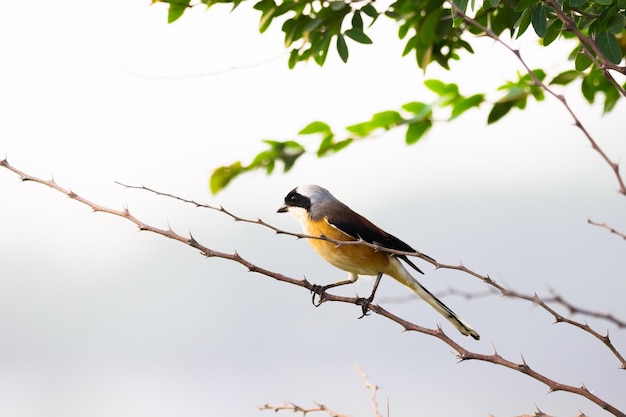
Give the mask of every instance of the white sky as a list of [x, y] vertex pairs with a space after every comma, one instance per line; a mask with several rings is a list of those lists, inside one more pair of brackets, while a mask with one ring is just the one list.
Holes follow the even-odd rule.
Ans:
[[[552, 287], [577, 305], [625, 317], [624, 241], [586, 223], [588, 217], [626, 231], [623, 196], [617, 195], [615, 178], [553, 99], [513, 113], [495, 126], [486, 127], [487, 106], [450, 125], [438, 124], [417, 146], [405, 147], [400, 131], [358, 144], [340, 155], [320, 160], [307, 156], [289, 175], [244, 175], [217, 197], [208, 194], [207, 179], [214, 167], [240, 159], [247, 163], [262, 147], [260, 139], [290, 139], [311, 120], [325, 120], [339, 133], [343, 127], [410, 101], [435, 99], [421, 84], [425, 77], [457, 82], [465, 94], [491, 90], [511, 78], [520, 67], [510, 54], [486, 38], [477, 41], [477, 55], [468, 55], [449, 72], [430, 68], [424, 77], [410, 58], [401, 59], [394, 25], [381, 19], [375, 26], [373, 47], [351, 45], [349, 65], [343, 65], [332, 50], [324, 69], [308, 63], [288, 71], [278, 25], [262, 36], [256, 31], [258, 15], [244, 5], [231, 15], [226, 8], [192, 11], [173, 25], [167, 25], [165, 7], [126, 1], [5, 2], [0, 18], [0, 150], [15, 166], [34, 175], [49, 177], [100, 204], [129, 209], [144, 221], [193, 235], [211, 248], [237, 252], [262, 266], [317, 282], [333, 282], [344, 275], [317, 258], [305, 243], [209, 213], [119, 187], [114, 180], [143, 185], [224, 206], [236, 213], [298, 231], [294, 219], [274, 214], [285, 193], [300, 183], [318, 183], [388, 231], [442, 262], [461, 262], [519, 291], [546, 295]], [[509, 416], [533, 412], [535, 405], [550, 415], [603, 415], [598, 407], [564, 393], [546, 394], [546, 387], [508, 370], [482, 363], [458, 363], [445, 345], [424, 336], [402, 333], [397, 326], [373, 316], [359, 321], [357, 307], [327, 305], [314, 309], [306, 292], [247, 273], [237, 265], [198, 256], [194, 250], [136, 230], [124, 221], [97, 214], [39, 185], [19, 182], [9, 171], [1, 171], [0, 224], [0, 416], [145, 416], [256, 415], [258, 405], [291, 401], [307, 407], [315, 401], [351, 415], [371, 414], [369, 396], [353, 367], [359, 365], [381, 389], [378, 403], [389, 401], [392, 416], [436, 415]], [[583, 383], [606, 400], [625, 410], [623, 373], [609, 351], [589, 336], [564, 325], [552, 325], [552, 317], [527, 303], [494, 297], [469, 301], [452, 296], [445, 301], [483, 335], [480, 343], [457, 338], [471, 349], [519, 360], [521, 354], [534, 369], [572, 386]], [[623, 103], [608, 117], [579, 100], [576, 87], [564, 91], [579, 116], [613, 160], [621, 161], [626, 152], [623, 136]], [[425, 266], [424, 284], [435, 292], [454, 286], [467, 291], [485, 290], [474, 278]], [[520, 45], [532, 68], [563, 69], [568, 50], [538, 49], [529, 38]], [[432, 327], [439, 323], [455, 338], [454, 330], [422, 302], [385, 305], [419, 324]], [[602, 334], [608, 327], [618, 349], [626, 351], [626, 335], [603, 322], [590, 321]], [[407, 291], [388, 279], [380, 286], [380, 298], [407, 295]], [[371, 280], [363, 279], [344, 294], [369, 293]]]

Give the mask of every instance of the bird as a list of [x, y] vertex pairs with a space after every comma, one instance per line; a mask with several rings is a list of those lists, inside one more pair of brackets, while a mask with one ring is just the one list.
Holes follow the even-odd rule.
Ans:
[[[406, 255], [389, 253], [381, 249], [417, 253], [412, 247], [398, 238], [378, 227], [337, 199], [326, 189], [317, 185], [301, 185], [290, 191], [277, 211], [279, 213], [290, 213], [299, 220], [305, 234], [312, 237], [308, 240], [313, 249], [325, 260], [336, 267], [349, 273], [348, 279], [323, 286], [312, 285], [313, 303], [318, 307], [323, 301], [324, 293], [331, 288], [354, 283], [362, 275], [376, 277], [371, 295], [367, 298], [360, 298], [356, 301], [362, 308], [363, 316], [367, 315], [370, 305], [373, 301], [378, 286], [383, 275], [390, 276], [410, 289], [450, 322], [464, 335], [480, 340], [479, 334], [415, 279], [400, 261], [404, 262], [419, 273], [424, 274]], [[340, 245], [336, 241], [364, 241], [380, 248], [361, 244]], [[422, 254], [426, 259], [435, 262], [432, 258]], [[315, 303], [315, 296], [319, 295], [319, 303]]]

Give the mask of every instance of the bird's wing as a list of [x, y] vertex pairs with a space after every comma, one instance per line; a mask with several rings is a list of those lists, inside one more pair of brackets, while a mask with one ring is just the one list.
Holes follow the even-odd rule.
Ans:
[[[336, 228], [356, 240], [360, 238], [366, 242], [378, 245], [384, 248], [407, 252], [417, 252], [413, 248], [398, 238], [386, 232], [372, 223], [362, 216], [346, 207], [347, 210], [340, 213], [332, 218], [327, 216], [325, 219], [331, 226]], [[398, 258], [404, 261], [417, 271], [424, 274], [406, 255], [397, 255]]]

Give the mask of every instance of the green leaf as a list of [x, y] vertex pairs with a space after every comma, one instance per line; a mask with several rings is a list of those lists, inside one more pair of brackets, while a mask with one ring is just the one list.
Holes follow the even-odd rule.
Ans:
[[345, 38], [342, 34], [338, 34], [337, 37], [336, 45], [338, 53], [342, 61], [345, 63], [347, 62], [349, 55], [349, 53]]
[[547, 46], [557, 39], [557, 38], [561, 32], [562, 25], [562, 21], [556, 21], [547, 27], [546, 35], [545, 35], [542, 41], [542, 46]]
[[458, 85], [451, 83], [444, 83], [443, 81], [435, 79], [424, 80], [424, 85], [429, 89], [434, 92], [440, 96], [454, 95], [458, 95]]
[[379, 15], [379, 14], [375, 7], [370, 3], [368, 3], [360, 9], [362, 11], [372, 19], [376, 19]]
[[347, 6], [345, 2], [340, 0], [336, 0], [338, 1], [331, 1], [330, 4], [330, 9], [334, 11], [338, 11], [342, 10]]
[[408, 40], [402, 53], [402, 56], [406, 56], [409, 53], [414, 49], [416, 45], [418, 40], [418, 36], [414, 35]]
[[468, 4], [468, 0], [453, 0], [453, 3], [463, 12], [465, 12], [467, 9]]
[[225, 166], [219, 167], [212, 172], [209, 182], [210, 191], [213, 193], [211, 194], [216, 194], [228, 185], [231, 180], [242, 173], [244, 169], [239, 161], [229, 166]]
[[495, 7], [494, 8], [499, 5], [500, 1], [501, 0], [489, 0], [489, 5], [490, 3], [491, 7]]
[[351, 20], [352, 25], [352, 29], [353, 28], [357, 30], [363, 31], [363, 22], [360, 11], [356, 10], [353, 14], [352, 21]]
[[329, 32], [325, 32], [320, 39], [311, 41], [312, 47], [314, 49], [313, 58], [319, 66], [323, 66], [325, 62], [328, 52], [330, 46], [331, 36], [332, 36]]
[[319, 157], [323, 156], [331, 149], [333, 141], [334, 135], [331, 134], [324, 137], [320, 143], [319, 148], [318, 146], [317, 156]]
[[280, 156], [279, 150], [275, 149], [271, 149], [264, 151], [260, 152], [254, 159], [245, 169], [267, 168], [269, 174], [273, 168], [273, 164], [275, 159]]
[[402, 104], [402, 108], [407, 111], [414, 114], [414, 119], [421, 119], [432, 114], [432, 107], [426, 103], [418, 102], [411, 102], [403, 105]]
[[566, 85], [570, 83], [578, 78], [582, 75], [579, 71], [573, 70], [569, 70], [561, 73], [556, 76], [551, 80], [549, 84], [554, 85]]
[[406, 144], [410, 145], [415, 143], [424, 136], [424, 135], [432, 126], [432, 122], [430, 119], [426, 119], [426, 120], [419, 122], [409, 124], [406, 134], [405, 138]]
[[370, 129], [373, 130], [377, 128], [381, 128], [388, 129], [403, 120], [401, 115], [397, 111], [389, 110], [390, 111], [385, 111], [374, 114], [370, 122]]
[[624, 29], [626, 24], [626, 17], [622, 14], [617, 13], [611, 17], [608, 21], [607, 26], [607, 31], [613, 35], [617, 35], [621, 33]]
[[274, 17], [274, 15], [276, 11], [276, 5], [274, 4], [273, 6], [268, 8], [264, 10], [260, 19], [259, 28], [259, 33], [263, 33], [267, 30], [271, 23]]
[[303, 135], [319, 133], [328, 133], [332, 131], [329, 125], [323, 122], [319, 121], [315, 121], [310, 123], [297, 133], [300, 135]]
[[546, 35], [547, 29], [547, 16], [546, 7], [542, 6], [537, 6], [533, 12], [531, 21], [534, 29], [537, 35], [542, 38]]
[[494, 123], [507, 114], [511, 109], [515, 103], [515, 101], [506, 101], [504, 102], [499, 102], [495, 103], [493, 107], [488, 116], [488, 121], [487, 119], [488, 124]]
[[404, 22], [406, 23], [400, 25], [398, 31], [398, 35], [399, 39], [404, 39], [408, 33], [409, 29], [412, 29], [412, 27], [409, 23], [411, 22]]
[[437, 26], [442, 19], [443, 15], [448, 12], [442, 8], [430, 12], [426, 15], [422, 21], [421, 27], [416, 32], [419, 44], [424, 45], [429, 45], [435, 42], [439, 35], [436, 30]]
[[334, 152], [338, 152], [348, 146], [353, 140], [352, 138], [348, 138], [334, 144], [332, 148]]
[[595, 70], [591, 71], [585, 75], [581, 84], [582, 95], [587, 99], [589, 103], [594, 103], [595, 99], [597, 93], [603, 93], [605, 97], [604, 100], [603, 112], [605, 113], [610, 112], [621, 97], [620, 93], [614, 87], [604, 76], [601, 70]]
[[515, 12], [521, 12], [531, 8], [537, 4], [537, 0], [522, 0], [517, 2], [514, 9]]
[[370, 44], [374, 43], [372, 41], [363, 31], [352, 28], [353, 29], [350, 29], [346, 30], [344, 34], [349, 37], [355, 41], [359, 43], [366, 44]]
[[365, 136], [369, 135], [374, 129], [370, 129], [370, 123], [368, 122], [363, 122], [352, 125], [346, 127], [346, 130], [358, 136], [364, 137]]
[[581, 7], [587, 4], [588, 0], [570, 0], [570, 2], [569, 2], [571, 7]]
[[302, 30], [303, 33], [307, 33], [307, 34], [317, 29], [323, 22], [323, 20], [318, 18], [314, 18], [307, 23]]
[[615, 1], [613, 0], [594, 0], [594, 3], [601, 5], [607, 6], [612, 4]]
[[191, 0], [179, 0], [181, 1], [170, 2], [168, 12], [168, 23], [172, 23], [181, 17], [189, 6]]
[[526, 31], [529, 26], [531, 22], [532, 14], [533, 10], [531, 9], [526, 9], [522, 14], [516, 24], [518, 28], [518, 32], [516, 38], [516, 39], [520, 37]]
[[459, 116], [466, 111], [474, 107], [478, 107], [484, 100], [484, 94], [476, 94], [474, 95], [460, 100], [456, 102], [453, 106], [450, 119], [451, 120]]
[[582, 51], [578, 51], [580, 52], [576, 55], [575, 62], [575, 69], [578, 71], [583, 71], [589, 67], [592, 63], [591, 59], [585, 55]]
[[289, 69], [293, 69], [295, 66], [298, 60], [299, 55], [298, 50], [299, 49], [292, 49], [289, 56], [288, 63], [288, 67]]
[[620, 64], [622, 57], [620, 46], [615, 36], [607, 32], [601, 32], [596, 35], [596, 44], [600, 50], [609, 61], [615, 64]]

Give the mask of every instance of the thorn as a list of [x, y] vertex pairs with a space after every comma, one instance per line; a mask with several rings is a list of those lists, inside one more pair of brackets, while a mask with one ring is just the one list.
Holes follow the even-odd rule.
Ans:
[[189, 239], [187, 243], [192, 246], [198, 245], [196, 244], [198, 243], [197, 241], [193, 236], [191, 232], [189, 232]]
[[534, 415], [537, 417], [541, 417], [545, 416], [545, 413], [536, 405], [535, 404], [536, 411]]
[[493, 351], [494, 352], [493, 355], [497, 357], [500, 357], [499, 352], [498, 354], [497, 350], [495, 346], [495, 343], [492, 343]]

